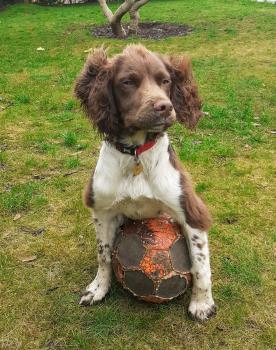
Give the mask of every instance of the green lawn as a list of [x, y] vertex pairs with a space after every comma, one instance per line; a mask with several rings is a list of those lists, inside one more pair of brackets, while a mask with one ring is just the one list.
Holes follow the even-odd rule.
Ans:
[[[143, 20], [156, 20], [190, 24], [195, 30], [190, 36], [156, 41], [142, 41], [149, 48], [163, 53], [186, 52], [192, 57], [195, 74], [204, 103], [204, 110], [210, 113], [192, 133], [177, 124], [169, 131], [172, 141], [186, 167], [192, 175], [197, 189], [206, 200], [214, 218], [214, 224], [209, 235], [215, 300], [219, 308], [217, 317], [203, 324], [193, 322], [187, 318], [188, 295], [166, 305], [151, 305], [134, 300], [114, 282], [110, 294], [103, 303], [89, 308], [79, 307], [79, 291], [89, 283], [97, 268], [94, 233], [89, 211], [82, 205], [82, 192], [97, 158], [101, 138], [90, 127], [72, 93], [72, 87], [76, 76], [81, 69], [86, 56], [85, 50], [106, 43], [110, 48], [110, 54], [119, 52], [127, 43], [140, 41], [134, 38], [125, 41], [96, 39], [89, 34], [91, 26], [105, 21], [97, 5], [49, 8], [32, 5], [13, 5], [0, 13], [0, 294], [0, 348], [4, 350], [29, 349], [165, 350], [196, 349], [274, 349], [276, 340], [273, 324], [273, 215], [275, 211], [275, 169], [273, 165], [273, 116], [276, 110], [275, 72], [276, 68], [275, 21], [276, 5], [261, 4], [248, 0], [152, 1], [141, 10]], [[37, 47], [43, 47], [46, 51], [37, 51]]]

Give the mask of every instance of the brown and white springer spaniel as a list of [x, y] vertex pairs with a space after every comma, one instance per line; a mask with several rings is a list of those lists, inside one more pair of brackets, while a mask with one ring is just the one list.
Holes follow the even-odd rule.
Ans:
[[195, 194], [188, 175], [182, 168], [176, 154], [170, 144], [166, 131], [176, 120], [184, 124], [189, 128], [193, 128], [202, 115], [201, 104], [192, 75], [191, 64], [186, 57], [167, 57], [151, 52], [141, 45], [130, 45], [120, 54], [108, 59], [104, 49], [99, 49], [90, 54], [83, 70], [76, 83], [75, 92], [90, 119], [105, 138], [96, 167], [85, 193], [85, 202], [93, 211], [98, 248], [98, 271], [96, 277], [87, 287], [80, 301], [81, 305], [90, 305], [103, 299], [109, 290], [111, 282], [111, 251], [117, 228], [121, 225], [125, 217], [136, 219], [155, 217], [164, 212], [172, 216], [182, 227], [188, 241], [192, 263], [193, 287], [188, 313], [195, 319], [204, 320], [215, 314], [216, 309], [211, 292], [211, 273], [209, 259], [207, 232], [211, 224], [211, 218], [205, 205], [199, 197]]

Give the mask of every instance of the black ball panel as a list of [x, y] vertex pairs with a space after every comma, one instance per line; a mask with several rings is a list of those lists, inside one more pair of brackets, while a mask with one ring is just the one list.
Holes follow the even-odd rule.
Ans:
[[186, 239], [182, 236], [176, 241], [170, 249], [170, 254], [174, 270], [180, 272], [186, 272], [190, 271], [191, 267], [191, 262], [190, 260], [188, 247], [186, 241]]
[[129, 270], [131, 271], [125, 271], [125, 274], [124, 283], [127, 288], [136, 295], [141, 296], [148, 296], [153, 294], [154, 292], [154, 286], [153, 281], [146, 276], [142, 271], [135, 271]]
[[187, 282], [185, 278], [178, 275], [177, 275], [170, 278], [162, 280], [156, 292], [156, 295], [163, 298], [171, 298], [176, 297], [181, 294], [186, 290], [187, 286]]
[[123, 267], [128, 267], [126, 268], [135, 267], [139, 267], [140, 262], [142, 259], [145, 253], [145, 249], [139, 236], [135, 234], [130, 234], [125, 237], [121, 241], [118, 246], [118, 254], [117, 256], [119, 260]]

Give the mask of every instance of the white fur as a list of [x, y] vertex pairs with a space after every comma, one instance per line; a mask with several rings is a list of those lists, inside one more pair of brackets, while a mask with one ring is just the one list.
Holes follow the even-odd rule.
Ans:
[[[98, 257], [99, 267], [95, 280], [86, 288], [86, 293], [79, 303], [86, 304], [101, 300], [107, 293], [110, 285], [111, 275], [111, 251], [117, 227], [121, 224], [123, 216], [138, 219], [158, 216], [162, 211], [169, 214], [182, 225], [188, 241], [192, 260], [193, 290], [189, 311], [196, 318], [202, 320], [208, 318], [214, 305], [211, 290], [211, 277], [207, 236], [206, 233], [190, 227], [186, 222], [183, 210], [180, 205], [179, 199], [182, 193], [180, 182], [180, 173], [170, 163], [168, 150], [169, 142], [167, 134], [159, 138], [155, 146], [141, 154], [139, 158], [143, 166], [143, 172], [134, 177], [132, 170], [135, 164], [133, 156], [121, 153], [107, 142], [103, 142], [93, 179], [94, 208], [94, 216], [96, 227], [96, 234], [99, 246]], [[202, 244], [202, 249], [198, 249], [197, 243]], [[198, 236], [196, 244], [192, 239]], [[205, 255], [201, 260], [199, 254]]]

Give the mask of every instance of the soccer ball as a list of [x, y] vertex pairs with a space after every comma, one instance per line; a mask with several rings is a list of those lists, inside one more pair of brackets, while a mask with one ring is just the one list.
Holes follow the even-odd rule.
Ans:
[[187, 243], [179, 225], [166, 215], [161, 217], [142, 220], [128, 220], [119, 230], [115, 241], [112, 256], [112, 264], [115, 275], [117, 279], [125, 289], [129, 290], [133, 295], [143, 300], [156, 303], [161, 303], [175, 298], [182, 294], [191, 286], [192, 280], [190, 271], [191, 265]]

